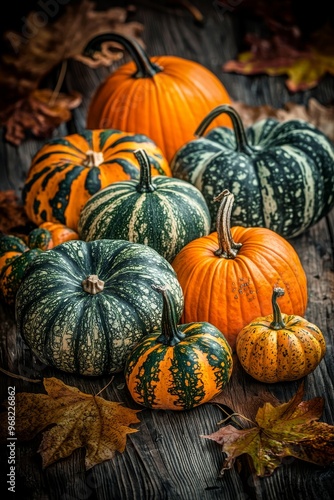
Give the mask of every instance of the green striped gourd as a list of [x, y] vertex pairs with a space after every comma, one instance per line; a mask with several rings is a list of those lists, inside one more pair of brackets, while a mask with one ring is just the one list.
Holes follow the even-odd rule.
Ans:
[[153, 283], [163, 284], [169, 282], [176, 309], [180, 314], [183, 307], [183, 295], [175, 274], [170, 264], [153, 249], [147, 246], [122, 240], [101, 240], [89, 242], [78, 240], [71, 240], [40, 254], [29, 267], [17, 293], [16, 302], [17, 328], [28, 345], [40, 361], [66, 372], [84, 375], [95, 376], [121, 371], [130, 350], [147, 332], [160, 328], [162, 315], [162, 299], [152, 288]]
[[124, 372], [127, 386], [132, 397], [139, 404], [152, 409], [177, 410], [187, 410], [207, 402], [221, 392], [228, 382], [232, 373], [233, 364], [232, 351], [222, 332], [210, 323], [204, 322], [197, 322], [185, 324], [178, 324], [179, 316], [176, 311], [168, 287], [154, 286], [156, 290], [162, 294], [164, 302], [161, 329], [155, 332], [151, 332], [135, 345], [127, 358]]
[[165, 176], [157, 176], [152, 179], [150, 162], [146, 150], [139, 150], [134, 153], [140, 165], [140, 179], [114, 183], [95, 194], [86, 203], [79, 218], [78, 231], [81, 239], [88, 241], [105, 238], [114, 239], [123, 239], [138, 243], [149, 245], [170, 262], [185, 245], [194, 239], [209, 234], [211, 220], [208, 208], [204, 198], [200, 191], [189, 183], [181, 180]]
[[[328, 213], [334, 205], [334, 147], [330, 140], [318, 129], [305, 121], [295, 120], [280, 122], [271, 118], [259, 121], [245, 130], [239, 115], [230, 105], [222, 105], [212, 110], [202, 121], [195, 133], [197, 138], [181, 147], [175, 155], [171, 163], [172, 172], [175, 177], [188, 181], [201, 190], [207, 202], [210, 211], [212, 223], [211, 231], [214, 231], [218, 207], [213, 198], [225, 189], [233, 193], [238, 201], [235, 205], [231, 220], [232, 225], [248, 227], [265, 227], [271, 229], [285, 237], [294, 237], [302, 233]], [[233, 130], [225, 127], [217, 127], [204, 134], [211, 121], [222, 113], [229, 115], [233, 124]]]

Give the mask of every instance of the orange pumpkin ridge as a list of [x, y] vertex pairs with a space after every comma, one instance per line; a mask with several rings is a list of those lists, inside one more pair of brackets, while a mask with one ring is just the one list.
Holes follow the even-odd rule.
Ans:
[[232, 348], [235, 349], [237, 335], [242, 328], [256, 317], [270, 314], [272, 310], [271, 291], [274, 286], [283, 288], [287, 291], [282, 299], [282, 305], [288, 314], [304, 315], [307, 304], [307, 278], [298, 255], [290, 243], [272, 230], [258, 227], [248, 228], [238, 226], [230, 228], [230, 216], [234, 195], [226, 190], [215, 199], [221, 202], [217, 217], [217, 231], [188, 243], [176, 256], [172, 263], [184, 294], [184, 309], [181, 322], [207, 321], [217, 327], [226, 337]]
[[[135, 133], [143, 133], [152, 139], [161, 149], [169, 162], [178, 149], [194, 137], [194, 133], [199, 123], [212, 108], [223, 103], [231, 103], [230, 96], [221, 81], [208, 69], [199, 63], [179, 57], [166, 55], [149, 58], [145, 51], [134, 39], [114, 33], [99, 35], [89, 42], [84, 51], [86, 56], [94, 57], [95, 52], [99, 50], [103, 42], [114, 41], [124, 46], [131, 56], [133, 60], [124, 64], [102, 82], [93, 94], [88, 111], [87, 120], [87, 128], [114, 128]], [[231, 126], [230, 117], [224, 116], [214, 120], [210, 127], [222, 125]]]

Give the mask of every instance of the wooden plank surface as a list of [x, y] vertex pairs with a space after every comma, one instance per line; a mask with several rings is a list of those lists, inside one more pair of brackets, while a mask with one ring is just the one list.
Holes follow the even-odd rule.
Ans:
[[[292, 458], [284, 460], [283, 464], [272, 476], [259, 479], [253, 475], [246, 457], [240, 460], [233, 469], [220, 476], [223, 458], [220, 447], [214, 442], [200, 437], [218, 430], [218, 423], [225, 416], [218, 406], [210, 403], [190, 411], [180, 412], [142, 410], [139, 414], [138, 432], [128, 436], [126, 451], [111, 460], [103, 463], [86, 472], [84, 468], [84, 450], [78, 450], [72, 456], [42, 470], [40, 456], [37, 452], [41, 436], [27, 443], [18, 442], [16, 450], [17, 466], [16, 477], [17, 497], [28, 500], [81, 499], [112, 500], [222, 500], [244, 500], [248, 499], [275, 500], [328, 500], [332, 498], [334, 482], [334, 467], [318, 467]], [[312, 91], [290, 95], [287, 90], [283, 78], [273, 78], [262, 75], [251, 78], [222, 72], [223, 63], [234, 57], [243, 43], [243, 36], [255, 20], [242, 18], [232, 11], [219, 16], [213, 2], [194, 2], [204, 12], [206, 19], [205, 27], [198, 27], [186, 11], [170, 8], [166, 11], [139, 3], [133, 17], [145, 25], [143, 36], [149, 55], [172, 54], [198, 61], [213, 71], [222, 81], [233, 99], [252, 105], [269, 104], [279, 107], [290, 101], [306, 104], [312, 95], [325, 104], [334, 101], [333, 78], [327, 77]], [[301, 236], [290, 241], [301, 258], [308, 280], [309, 301], [305, 317], [323, 330], [327, 344], [326, 355], [317, 369], [305, 379], [305, 399], [321, 396], [326, 400], [322, 420], [334, 426], [334, 372], [333, 349], [334, 327], [333, 317], [334, 305], [334, 210], [329, 215]], [[1, 367], [14, 373], [33, 379], [55, 376], [89, 394], [95, 394], [111, 380], [105, 377], [88, 379], [58, 372], [43, 365], [35, 359], [16, 331], [14, 320], [2, 306], [0, 310]], [[260, 401], [268, 391], [282, 401], [290, 399], [298, 388], [298, 382], [273, 385], [262, 384], [253, 380], [242, 372], [236, 360], [231, 382], [224, 393], [226, 404], [236, 411], [251, 411], [252, 401]], [[69, 61], [65, 85], [67, 90], [77, 90], [84, 95], [82, 105], [73, 112], [73, 120], [55, 131], [55, 135], [82, 130], [90, 97], [98, 84], [113, 68], [93, 70], [77, 62]], [[16, 148], [2, 140], [0, 150], [0, 190], [15, 189], [19, 195], [32, 156], [43, 142], [32, 138]], [[119, 373], [103, 393], [105, 399], [121, 402], [132, 408], [138, 408], [131, 399], [124, 384], [123, 376]], [[16, 392], [43, 392], [42, 386], [0, 374], [0, 401], [6, 400], [9, 386], [15, 386]], [[7, 453], [1, 450], [1, 491], [6, 492]]]

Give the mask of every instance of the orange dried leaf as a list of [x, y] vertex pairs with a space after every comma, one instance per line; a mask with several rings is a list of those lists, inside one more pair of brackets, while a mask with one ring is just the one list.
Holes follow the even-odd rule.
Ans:
[[318, 421], [322, 414], [324, 402], [322, 398], [317, 398], [307, 401], [302, 401], [304, 390], [302, 383], [295, 395], [289, 402], [274, 406], [268, 402], [258, 409], [255, 419], [257, 426], [240, 430], [231, 425], [223, 427], [213, 434], [201, 436], [215, 441], [223, 446], [223, 451], [227, 456], [221, 472], [232, 467], [237, 457], [243, 454], [247, 454], [251, 457], [256, 474], [261, 477], [271, 475], [281, 463], [284, 457], [290, 456], [322, 466], [329, 465], [334, 459], [334, 426]]
[[[53, 377], [44, 379], [44, 386], [47, 394], [20, 393], [16, 394], [16, 412], [15, 437], [20, 440], [30, 440], [43, 430], [48, 428], [43, 434], [43, 438], [38, 451], [42, 457], [43, 468], [63, 458], [70, 456], [75, 449], [84, 447], [86, 451], [85, 464], [88, 469], [106, 460], [112, 459], [117, 451], [121, 453], [125, 450], [127, 434], [138, 431], [128, 426], [139, 422], [136, 413], [140, 410], [134, 410], [127, 408], [116, 402], [107, 401], [101, 397], [83, 393], [77, 388], [66, 385], [61, 381]], [[7, 426], [1, 425], [1, 440], [7, 437], [3, 435]], [[0, 417], [0, 423], [4, 424], [7, 416], [5, 412]]]

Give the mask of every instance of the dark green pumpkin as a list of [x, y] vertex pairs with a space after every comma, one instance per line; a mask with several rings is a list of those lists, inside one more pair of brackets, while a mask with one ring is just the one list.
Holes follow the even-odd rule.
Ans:
[[41, 361], [65, 372], [95, 376], [123, 370], [126, 357], [133, 345], [147, 333], [160, 327], [162, 314], [162, 298], [150, 287], [154, 282], [163, 285], [166, 281], [171, 284], [172, 294], [176, 309], [180, 314], [183, 307], [182, 291], [171, 265], [154, 250], [146, 246], [122, 240], [101, 240], [90, 242], [71, 240], [40, 254], [29, 267], [17, 293], [16, 302], [17, 327], [27, 344]]
[[[190, 182], [202, 192], [210, 210], [212, 224], [211, 228], [214, 232], [218, 207], [214, 200], [215, 196], [226, 189], [233, 193], [237, 200], [231, 218], [231, 225], [249, 227], [265, 227], [271, 229], [285, 237], [293, 237], [302, 233], [326, 215], [334, 205], [334, 147], [330, 140], [320, 131], [306, 121], [294, 120], [279, 122], [271, 118], [260, 121], [245, 130], [237, 112], [230, 105], [221, 105], [211, 111], [201, 123], [195, 133], [196, 139], [185, 144], [175, 155], [171, 163], [173, 176]], [[213, 119], [225, 112], [231, 117], [234, 130], [224, 127], [217, 127], [203, 135]]]
[[204, 198], [199, 190], [187, 182], [165, 176], [156, 176], [152, 179], [150, 162], [146, 151], [142, 149], [134, 153], [140, 166], [140, 180], [128, 180], [114, 183], [95, 194], [86, 203], [79, 218], [78, 231], [81, 239], [87, 241], [102, 239], [123, 239], [150, 246], [170, 262], [185, 245], [193, 240], [209, 233], [211, 221], [209, 211]]
[[187, 410], [207, 402], [221, 392], [228, 382], [232, 373], [233, 365], [232, 350], [222, 332], [210, 323], [204, 322], [197, 322], [185, 324], [177, 324], [180, 316], [176, 310], [168, 287], [155, 286], [154, 288], [163, 295], [163, 315], [161, 329], [155, 332], [151, 332], [135, 345], [127, 358], [124, 372], [127, 386], [132, 397], [139, 404], [152, 409], [177, 410]]

